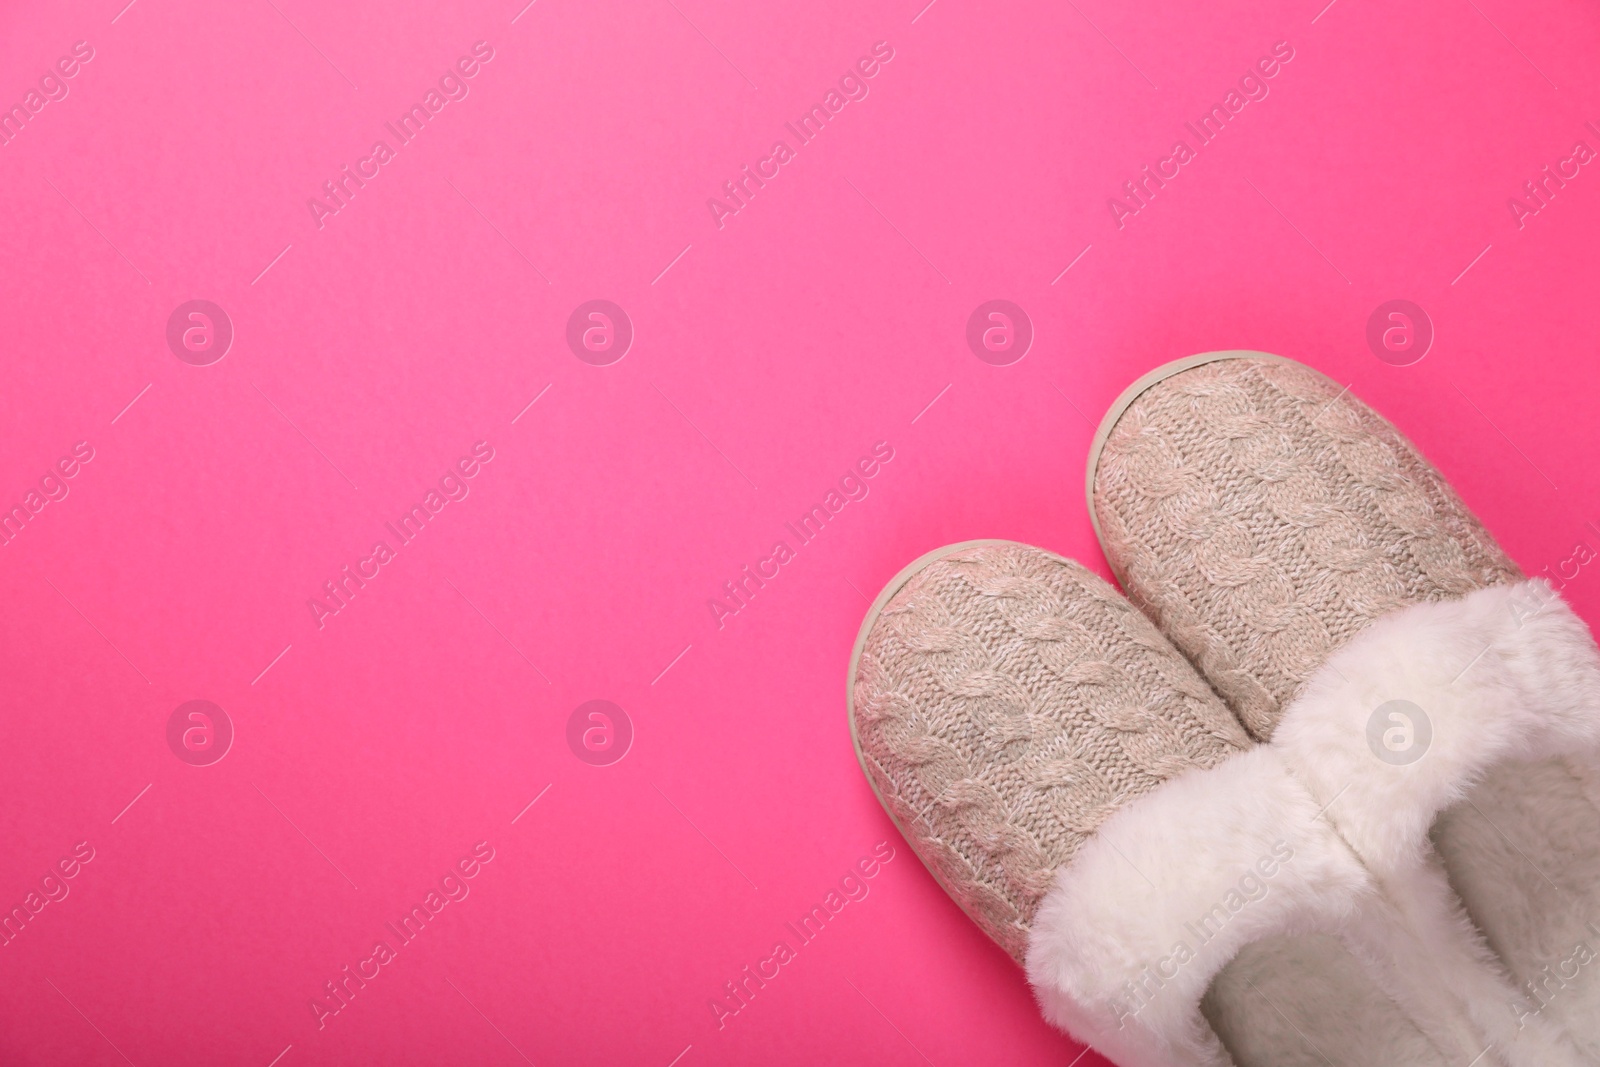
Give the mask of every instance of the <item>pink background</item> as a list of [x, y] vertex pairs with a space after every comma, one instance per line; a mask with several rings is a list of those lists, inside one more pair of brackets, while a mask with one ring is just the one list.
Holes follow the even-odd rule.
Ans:
[[[847, 740], [844, 670], [867, 598], [916, 554], [960, 538], [1018, 538], [1104, 567], [1082, 501], [1091, 426], [1126, 383], [1165, 360], [1215, 348], [1258, 348], [1297, 357], [1348, 383], [1416, 439], [1528, 570], [1578, 570], [1567, 592], [1591, 620], [1600, 600], [1577, 543], [1600, 547], [1595, 293], [1600, 167], [1591, 163], [1521, 228], [1506, 202], [1581, 139], [1600, 150], [1600, 11], [1578, 0], [1381, 5], [1360, 0], [1144, 5], [825, 0], [763, 8], [719, 0], [555, 0], [377, 5], [97, 0], [67, 5], [9, 4], [0, 19], [0, 104], [16, 103], [80, 39], [95, 55], [0, 152], [5, 379], [0, 399], [0, 505], [20, 504], [53, 462], [87, 440], [95, 458], [0, 551], [0, 672], [7, 772], [0, 783], [0, 908], [18, 907], [80, 840], [96, 855], [0, 954], [0, 1061], [10, 1064], [551, 1064], [1071, 1063], [1078, 1046], [1040, 1022], [1021, 974], [942, 894], [879, 811]], [[1223, 133], [1120, 230], [1106, 203], [1281, 40], [1295, 55]], [[321, 1029], [309, 1003], [480, 840], [495, 850], [470, 887]], [[707, 604], [879, 440], [895, 455], [826, 529], [720, 629]], [[308, 201], [481, 39], [495, 58], [337, 214], [316, 225]], [[307, 603], [481, 439], [496, 457], [322, 629]], [[720, 229], [707, 205], [880, 40], [894, 49], [868, 89]], [[897, 856], [723, 1028], [708, 1004], [882, 840]], [[1366, 347], [1368, 315], [1393, 297], [1421, 304], [1438, 334], [1420, 363], [1391, 367]], [[991, 367], [965, 346], [967, 316], [992, 297], [1024, 307], [1037, 336], [1019, 363]], [[622, 305], [637, 335], [621, 362], [592, 367], [566, 346], [567, 317], [595, 297]], [[167, 349], [167, 317], [191, 298], [223, 306], [237, 335], [221, 362], [193, 367]], [[625, 708], [636, 738], [621, 763], [591, 767], [567, 747], [567, 716], [597, 697]], [[167, 747], [167, 718], [191, 698], [217, 702], [238, 734], [221, 762], [191, 767]]]

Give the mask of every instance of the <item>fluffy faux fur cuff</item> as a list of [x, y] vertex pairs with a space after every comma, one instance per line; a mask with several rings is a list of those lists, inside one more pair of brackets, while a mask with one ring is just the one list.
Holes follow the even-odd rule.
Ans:
[[[1460, 801], [1495, 766], [1594, 747], [1600, 739], [1600, 659], [1586, 628], [1542, 582], [1481, 590], [1459, 601], [1414, 605], [1374, 624], [1330, 660], [1286, 712], [1271, 743], [1209, 769], [1188, 772], [1116, 812], [1061, 872], [1034, 919], [1026, 968], [1048, 1018], [1128, 1067], [1222, 1067], [1233, 1062], [1201, 1007], [1212, 984], [1249, 945], [1287, 936], [1334, 934], [1402, 1029], [1414, 1028], [1445, 1062], [1547, 1066], [1586, 1063], [1555, 1022], [1519, 1005], [1525, 1000], [1467, 915], [1430, 843], [1429, 832], [1443, 810]], [[1351, 1043], [1372, 1042], [1373, 1062], [1385, 1062], [1387, 1038], [1351, 1032]]]
[[[1587, 945], [1595, 918], [1592, 888], [1578, 884], [1552, 909], [1537, 902], [1551, 878], [1572, 883], [1573, 855], [1593, 850], [1581, 840], [1541, 851], [1549, 827], [1595, 819], [1600, 779], [1593, 771], [1593, 754], [1600, 739], [1600, 658], [1587, 628], [1542, 580], [1481, 589], [1459, 600], [1416, 604], [1379, 620], [1339, 651], [1316, 673], [1279, 722], [1272, 744], [1310, 789], [1332, 823], [1404, 914], [1402, 950], [1432, 956], [1440, 971], [1438, 986], [1465, 1006], [1479, 1027], [1508, 1055], [1540, 1046], [1544, 1057], [1568, 1054], [1552, 1020], [1578, 1011], [1567, 1027], [1588, 1044], [1581, 1003], [1595, 1004], [1592, 976], [1548, 1018], [1541, 1010], [1546, 998], [1531, 984], [1541, 965]], [[1449, 878], [1434, 851], [1431, 834], [1445, 810], [1457, 806], [1519, 856], [1515, 865], [1493, 864], [1488, 847], [1473, 854], [1457, 847]], [[1463, 878], [1475, 888], [1476, 917], [1528, 989], [1515, 988], [1468, 918], [1450, 878]], [[1558, 759], [1558, 776], [1579, 793], [1582, 812], [1570, 817], [1569, 789], [1547, 790], [1538, 763]], [[1486, 795], [1475, 791], [1485, 779], [1496, 783]]]
[[1287, 932], [1347, 933], [1377, 896], [1372, 878], [1319, 816], [1312, 798], [1288, 771], [1278, 752], [1261, 747], [1211, 769], [1191, 771], [1118, 811], [1060, 874], [1034, 918], [1026, 969], [1048, 1018], [1127, 1067], [1222, 1066], [1233, 1062], [1200, 1011], [1200, 1001], [1221, 969], [1249, 943]]
[[1381, 876], [1414, 870], [1428, 852], [1428, 832], [1441, 810], [1463, 799], [1489, 769], [1503, 762], [1532, 760], [1593, 748], [1600, 739], [1600, 658], [1587, 628], [1542, 580], [1482, 589], [1460, 600], [1413, 605], [1377, 621], [1338, 652], [1316, 673], [1280, 721], [1272, 742], [1330, 811], [1330, 816], [1367, 865]]

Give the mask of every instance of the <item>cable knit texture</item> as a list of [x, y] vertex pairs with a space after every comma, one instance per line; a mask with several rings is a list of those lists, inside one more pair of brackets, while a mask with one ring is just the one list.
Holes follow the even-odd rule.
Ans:
[[852, 713], [864, 767], [894, 821], [945, 889], [982, 929], [1021, 963], [1027, 950], [1029, 922], [1059, 869], [1115, 810], [1189, 768], [1214, 766], [1250, 745], [1247, 735], [1209, 687], [1146, 618], [1105, 582], [1078, 564], [1023, 545], [1000, 543], [962, 549], [926, 564], [888, 601], [865, 640], [854, 681]]
[[1125, 589], [1228, 700], [1254, 738], [1269, 739], [1284, 708], [1329, 656], [1374, 620], [1412, 602], [1447, 600], [1522, 575], [1439, 474], [1394, 427], [1332, 380], [1300, 364], [1264, 358], [1229, 358], [1195, 366], [1158, 382], [1131, 403], [1111, 431], [1096, 466], [1093, 497], [1104, 550]]

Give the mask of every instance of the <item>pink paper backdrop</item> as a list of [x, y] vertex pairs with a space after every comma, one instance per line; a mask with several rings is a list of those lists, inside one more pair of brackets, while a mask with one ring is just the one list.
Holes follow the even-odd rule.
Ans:
[[[1147, 5], [818, 0], [776, 7], [711, 0], [419, 0], [406, 5], [96, 0], [7, 6], [0, 18], [0, 180], [5, 192], [0, 504], [12, 510], [0, 554], [1, 908], [16, 909], [0, 950], [0, 1060], [8, 1064], [1064, 1064], [1078, 1047], [1040, 1022], [1021, 974], [945, 898], [881, 813], [851, 754], [843, 702], [847, 655], [869, 597], [917, 553], [965, 537], [1014, 537], [1103, 566], [1082, 501], [1082, 469], [1094, 422], [1128, 381], [1167, 359], [1215, 348], [1259, 348], [1301, 358], [1348, 384], [1419, 441], [1528, 570], [1563, 574], [1581, 612], [1600, 611], [1589, 546], [1598, 548], [1596, 235], [1600, 232], [1600, 14], [1591, 3], [1279, 1]], [[789, 929], [863, 861], [872, 873], [809, 943]], [[968, 318], [990, 299], [1013, 303], [1011, 347], [968, 347]], [[1391, 299], [1411, 300], [1412, 347], [1368, 346], [1368, 319]], [[839, 511], [808, 544], [786, 527], [837, 487]], [[416, 904], [428, 921], [411, 941], [393, 928]], [[1193, 129], [1215, 104], [1223, 131], [1204, 144]], [[568, 720], [589, 700], [613, 702], [609, 719]], [[872, 478], [841, 480], [878, 449]]]

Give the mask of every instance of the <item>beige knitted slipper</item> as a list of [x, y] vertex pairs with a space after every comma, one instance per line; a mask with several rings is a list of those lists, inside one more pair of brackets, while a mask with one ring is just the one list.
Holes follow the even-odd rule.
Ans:
[[1500, 1064], [1478, 1031], [1438, 989], [1431, 972], [1415, 967], [1403, 921], [1273, 747], [1255, 745], [1209, 687], [1140, 612], [1084, 567], [1041, 550], [1008, 542], [978, 541], [948, 547], [920, 558], [887, 585], [867, 615], [849, 667], [851, 731], [865, 773], [891, 818], [944, 890], [1026, 970], [1048, 1018], [1127, 1067], [1257, 1067]]
[[[1126, 590], [1228, 701], [1252, 735], [1280, 752], [1408, 919], [1409, 932], [1439, 956], [1466, 961], [1440, 978], [1509, 1059], [1549, 1063], [1570, 1036], [1589, 1062], [1600, 1062], [1600, 677], [1600, 660], [1586, 628], [1542, 581], [1528, 582], [1441, 477], [1391, 425], [1331, 380], [1298, 363], [1259, 353], [1222, 351], [1164, 366], [1127, 390], [1103, 422], [1089, 462], [1089, 507], [1107, 557]], [[1483, 955], [1462, 906], [1499, 958]]]

